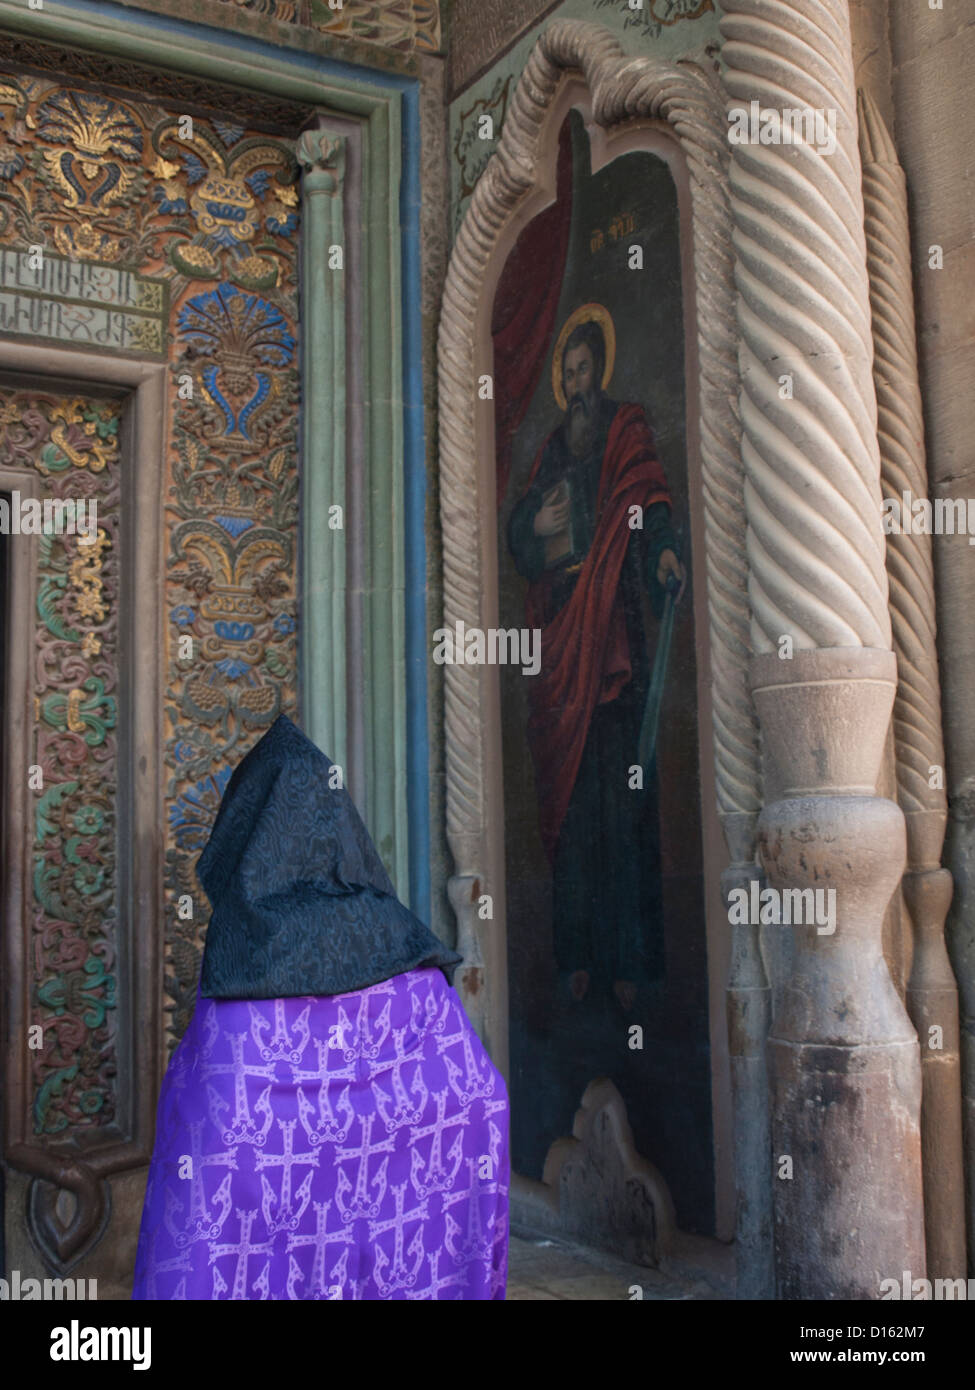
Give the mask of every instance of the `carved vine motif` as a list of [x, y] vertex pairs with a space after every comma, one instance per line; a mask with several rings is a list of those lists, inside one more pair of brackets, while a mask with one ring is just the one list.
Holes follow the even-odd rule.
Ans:
[[124, 100], [129, 93], [151, 91], [157, 101], [165, 102], [170, 109], [188, 111], [212, 109], [216, 103], [223, 118], [234, 117], [241, 121], [262, 124], [265, 128], [290, 134], [298, 132], [313, 111], [308, 104], [284, 99], [252, 89], [244, 90], [217, 85], [210, 75], [200, 77], [149, 67], [123, 59], [117, 54], [107, 55], [58, 45], [47, 40], [43, 41], [3, 32], [0, 36], [0, 68], [7, 71], [22, 67], [49, 74], [60, 83], [76, 81], [92, 83], [102, 92], [117, 90]]
[[[509, 99], [509, 90], [513, 79], [510, 74], [505, 78], [498, 77], [489, 94], [473, 101], [469, 107], [461, 110], [453, 146], [454, 155], [460, 170], [460, 180], [457, 198], [460, 206], [470, 196], [493, 151], [491, 144], [478, 139], [478, 124], [482, 117], [489, 116], [497, 130], [502, 129]], [[458, 205], [458, 223], [463, 208]]]
[[119, 403], [4, 391], [0, 396], [0, 464], [36, 470], [43, 478], [43, 499], [62, 499], [96, 504], [97, 534], [89, 544], [87, 522], [83, 534], [38, 535], [38, 569], [33, 671], [35, 720], [29, 762], [42, 770], [43, 782], [34, 799], [33, 874], [30, 957], [33, 971], [30, 1024], [42, 1026], [42, 1047], [32, 1051], [33, 1132], [40, 1136], [105, 1126], [115, 1118], [116, 1026], [116, 808], [118, 712], [119, 466], [118, 443]]
[[593, 0], [595, 10], [615, 9], [622, 15], [625, 29], [634, 28], [641, 34], [650, 38], [659, 38], [664, 31], [684, 20], [694, 20], [714, 11], [713, 0], [648, 0], [636, 8], [625, 0]]
[[[372, 43], [403, 52], [439, 52], [441, 45], [440, 10], [438, 0], [345, 0], [341, 9], [331, 8], [325, 0], [310, 0], [310, 21], [314, 28], [326, 33]], [[256, 0], [261, 4], [276, 4], [280, 8], [283, 0]], [[292, 1], [284, 0], [284, 7]]]
[[[329, 4], [327, 0], [223, 0], [221, 2], [285, 24], [300, 24], [342, 38], [373, 44], [400, 52], [439, 52], [441, 47], [441, 28], [439, 0], [342, 0], [341, 5]], [[709, 7], [712, 0], [694, 0]]]
[[[97, 94], [17, 72], [0, 72], [0, 245], [23, 251], [40, 244], [46, 255], [146, 275], [139, 295], [168, 294], [171, 384], [166, 499], [168, 542], [166, 585], [168, 678], [164, 707], [167, 780], [166, 991], [173, 1043], [182, 1034], [193, 1006], [206, 904], [193, 871], [231, 767], [280, 711], [294, 713], [296, 680], [295, 528], [297, 523], [297, 193], [293, 143], [249, 131], [229, 115], [179, 124], [182, 113], [121, 96]], [[39, 885], [60, 887], [67, 872], [57, 853], [98, 902], [107, 889], [85, 857], [92, 836], [65, 824], [82, 806], [79, 792], [48, 808]], [[45, 1123], [98, 1123], [112, 1111], [110, 1075], [88, 1060], [75, 1076], [44, 1093]], [[46, 601], [66, 634], [79, 628], [75, 608], [113, 610], [106, 580], [89, 566], [72, 575], [53, 572]], [[63, 719], [72, 738], [81, 741], [106, 717], [103, 701], [115, 686], [86, 686], [87, 672], [71, 684], [81, 695], [40, 709], [38, 719]], [[107, 999], [107, 985], [84, 958], [70, 959], [71, 986], [49, 987], [43, 995], [47, 1018], [68, 1005], [97, 1014], [87, 995]], [[82, 422], [64, 441], [79, 450], [82, 429], [89, 476], [97, 476], [99, 432], [85, 434]], [[12, 422], [11, 451], [29, 454], [41, 422]], [[97, 1075], [105, 1079], [100, 1106], [87, 1113], [81, 1105], [82, 1078]], [[49, 434], [34, 445], [61, 449], [52, 431], [70, 426], [51, 417]], [[194, 899], [190, 917], [177, 911], [182, 894]], [[68, 840], [83, 862], [66, 860]], [[61, 578], [72, 603], [55, 586]]]

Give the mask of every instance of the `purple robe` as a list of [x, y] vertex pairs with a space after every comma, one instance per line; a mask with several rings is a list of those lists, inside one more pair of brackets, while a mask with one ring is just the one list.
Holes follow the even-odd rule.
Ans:
[[200, 997], [191, 1023], [170, 1061], [159, 1099], [156, 1138], [138, 1246], [133, 1299], [501, 1300], [505, 1296], [508, 1226], [508, 1103], [505, 1085], [439, 967], [414, 968], [352, 993], [250, 1000]]

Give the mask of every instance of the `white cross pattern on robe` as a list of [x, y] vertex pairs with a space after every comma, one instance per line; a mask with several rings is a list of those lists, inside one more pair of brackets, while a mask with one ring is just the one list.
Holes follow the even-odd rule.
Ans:
[[[235, 1114], [233, 1123], [224, 1128], [222, 1136], [224, 1144], [236, 1142], [263, 1145], [272, 1122], [269, 1100], [272, 1084], [268, 1085], [255, 1103], [255, 1113], [264, 1115], [263, 1127], [258, 1131], [251, 1115], [247, 1092], [247, 1079], [251, 1076], [258, 1076], [272, 1083], [276, 1076], [276, 1064], [260, 1066], [245, 1063], [244, 1054], [245, 1033], [229, 1035], [233, 1059], [230, 1063], [206, 1063], [201, 1069], [201, 1077], [205, 1081], [216, 1075], [228, 1075], [233, 1078], [235, 1097]], [[229, 1108], [213, 1087], [208, 1087], [211, 1117], [216, 1127], [221, 1128], [220, 1111]]]
[[[445, 1248], [457, 1264], [468, 1263], [473, 1260], [484, 1258], [490, 1246], [495, 1217], [491, 1217], [486, 1234], [482, 1224], [480, 1207], [481, 1187], [477, 1180], [476, 1169], [477, 1159], [471, 1158], [467, 1160], [470, 1167], [470, 1187], [457, 1192], [443, 1195], [443, 1208], [446, 1232], [444, 1240]], [[449, 1211], [449, 1207], [467, 1199], [467, 1225], [466, 1240], [459, 1246], [457, 1240], [462, 1228]]]
[[[264, 1149], [256, 1154], [256, 1171], [261, 1173], [262, 1195], [262, 1209], [269, 1233], [274, 1234], [279, 1230], [286, 1229], [295, 1230], [310, 1199], [312, 1172], [307, 1174], [298, 1192], [299, 1210], [292, 1214], [291, 1206], [292, 1168], [298, 1166], [317, 1167], [321, 1151], [317, 1148], [309, 1154], [294, 1154], [294, 1136], [297, 1120], [277, 1121], [282, 1134], [283, 1153], [277, 1154], [271, 1153]], [[282, 1170], [280, 1200], [275, 1204], [273, 1190], [263, 1170], [279, 1166]], [[273, 1206], [277, 1213], [272, 1217]]]
[[[274, 1031], [270, 1041], [264, 1041], [262, 1035], [270, 1030], [271, 1024], [253, 1003], [248, 1004], [251, 1023], [251, 1035], [264, 1061], [282, 1061], [297, 1064], [301, 1061], [311, 1036], [309, 1023], [310, 1003], [294, 1020], [291, 1030], [287, 1029], [284, 999], [274, 999]], [[297, 1044], [292, 1040], [292, 1033], [296, 1034]]]
[[[339, 1286], [340, 1293], [345, 1280], [348, 1258], [348, 1250], [344, 1250], [331, 1273], [332, 1285], [326, 1285], [325, 1267], [327, 1247], [332, 1244], [351, 1245], [355, 1239], [352, 1227], [345, 1226], [332, 1231], [328, 1230], [327, 1220], [331, 1202], [315, 1203], [316, 1221], [315, 1234], [289, 1235], [287, 1248], [289, 1252], [305, 1246], [312, 1246], [315, 1252], [313, 1261], [312, 1284], [316, 1297], [333, 1301], [335, 1283]], [[289, 1298], [297, 1298], [295, 1290], [297, 1281], [303, 1281], [304, 1277], [296, 1261], [292, 1260], [288, 1281]]]
[[[337, 1122], [329, 1097], [330, 1087], [337, 1081], [346, 1080], [349, 1084], [355, 1078], [356, 1066], [355, 1061], [342, 1068], [328, 1070], [328, 1058], [335, 1055], [329, 1049], [326, 1041], [318, 1040], [316, 1044], [319, 1058], [319, 1069], [306, 1072], [293, 1068], [293, 1081], [298, 1085], [297, 1094], [299, 1118], [309, 1142], [314, 1146], [327, 1142], [342, 1142], [346, 1139], [355, 1115], [349, 1096], [350, 1084], [345, 1085], [335, 1108], [345, 1116], [344, 1123]], [[318, 1114], [316, 1123], [314, 1107], [301, 1087], [307, 1082], [318, 1082]]]
[[246, 1296], [247, 1265], [250, 1257], [256, 1254], [263, 1254], [269, 1256], [273, 1253], [273, 1239], [252, 1245], [250, 1239], [252, 1227], [258, 1213], [254, 1210], [245, 1211], [239, 1208], [234, 1211], [240, 1222], [240, 1241], [236, 1244], [228, 1243], [210, 1246], [209, 1257], [210, 1264], [225, 1256], [231, 1255], [236, 1256], [235, 1270], [231, 1296], [235, 1300], [244, 1300]]
[[237, 1169], [237, 1145], [222, 1153], [203, 1153], [202, 1132], [207, 1121], [199, 1120], [189, 1123], [191, 1168], [190, 1185], [190, 1219], [194, 1227], [194, 1234], [186, 1238], [193, 1239], [218, 1235], [226, 1219], [231, 1204], [229, 1196], [229, 1172], [213, 1198], [221, 1204], [222, 1213], [216, 1222], [209, 1209], [205, 1194], [204, 1173], [205, 1167], [221, 1165], [233, 1170]]
[[423, 1288], [407, 1291], [406, 1300], [438, 1300], [441, 1291], [452, 1287], [465, 1286], [468, 1280], [466, 1269], [456, 1270], [443, 1276], [439, 1275], [439, 1262], [443, 1251], [434, 1249], [428, 1255], [430, 1270], [430, 1282]]
[[[463, 1159], [463, 1131], [458, 1133], [448, 1155], [453, 1165], [451, 1170], [444, 1166], [442, 1152], [444, 1131], [455, 1126], [465, 1127], [469, 1122], [471, 1108], [467, 1106], [459, 1113], [446, 1118], [446, 1110], [449, 1093], [445, 1088], [434, 1094], [437, 1111], [436, 1120], [425, 1126], [413, 1126], [410, 1131], [411, 1153], [411, 1181], [418, 1196], [423, 1197], [432, 1192], [452, 1188]], [[426, 1168], [418, 1146], [419, 1140], [430, 1136], [431, 1141]]]
[[[423, 1058], [422, 1043], [411, 1054], [406, 1054], [404, 1041], [407, 1028], [394, 1030], [395, 1058], [386, 1069], [374, 1072], [371, 1084], [376, 1103], [389, 1133], [404, 1124], [417, 1124], [423, 1115], [429, 1093], [424, 1080], [420, 1063]], [[415, 1105], [411, 1105], [408, 1092], [402, 1076], [403, 1069], [411, 1060], [416, 1062], [410, 1090], [418, 1099]], [[393, 1098], [378, 1084], [378, 1078], [384, 1076], [385, 1071], [391, 1071]]]
[[[443, 1056], [448, 1076], [448, 1082], [462, 1103], [466, 1104], [476, 1098], [484, 1098], [493, 1094], [495, 1087], [495, 1076], [488, 1063], [483, 1076], [479, 1070], [474, 1055], [470, 1032], [466, 1030], [437, 1039], [438, 1052]], [[463, 1046], [465, 1070], [464, 1086], [457, 1085], [462, 1073], [461, 1069], [447, 1053], [447, 1049], [459, 1043]]]
[[[370, 1183], [368, 1172], [369, 1159], [376, 1154], [383, 1153], [387, 1155], [394, 1150], [394, 1140], [388, 1139], [371, 1144], [371, 1129], [377, 1116], [370, 1114], [358, 1116], [362, 1129], [362, 1142], [358, 1148], [335, 1148], [336, 1161], [341, 1162], [354, 1158], [359, 1159], [353, 1198], [351, 1202], [346, 1201], [347, 1194], [353, 1191], [353, 1186], [344, 1170], [339, 1171], [337, 1183], [336, 1200], [344, 1221], [351, 1221], [357, 1216], [377, 1216], [386, 1192], [386, 1173], [390, 1159], [385, 1156]], [[370, 1186], [377, 1189], [375, 1200], [370, 1202], [367, 1194]]]
[[188, 1271], [191, 1269], [189, 1248], [181, 1249], [178, 1255], [166, 1260], [159, 1260], [157, 1252], [161, 1229], [157, 1224], [150, 1236], [146, 1267], [149, 1271], [148, 1284], [148, 1292], [153, 1300], [157, 1300], [157, 1277], [163, 1273]]
[[[390, 1230], [394, 1231], [394, 1246], [392, 1266], [388, 1255], [377, 1242], [374, 1267], [374, 1277], [380, 1292], [384, 1297], [398, 1288], [413, 1287], [425, 1257], [422, 1225], [418, 1225], [416, 1232], [405, 1253], [414, 1258], [412, 1269], [407, 1266], [404, 1256], [406, 1223], [421, 1222], [429, 1216], [427, 1199], [423, 1199], [410, 1211], [405, 1210], [405, 1191], [408, 1184], [393, 1185], [395, 1208], [394, 1215], [381, 1221], [370, 1221], [369, 1229], [370, 1239], [375, 1241], [378, 1236]], [[389, 1278], [384, 1274], [388, 1266]]]

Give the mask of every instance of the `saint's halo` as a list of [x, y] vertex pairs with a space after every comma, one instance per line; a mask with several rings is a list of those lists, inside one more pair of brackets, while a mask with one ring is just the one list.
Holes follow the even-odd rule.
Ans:
[[581, 306], [573, 312], [563, 325], [557, 339], [552, 361], [552, 386], [556, 402], [560, 410], [566, 410], [566, 401], [563, 388], [562, 362], [565, 344], [572, 331], [581, 323], [591, 321], [599, 324], [603, 331], [606, 351], [604, 368], [601, 386], [605, 391], [611, 379], [615, 363], [616, 345], [615, 327], [609, 311], [601, 304], [591, 302]]

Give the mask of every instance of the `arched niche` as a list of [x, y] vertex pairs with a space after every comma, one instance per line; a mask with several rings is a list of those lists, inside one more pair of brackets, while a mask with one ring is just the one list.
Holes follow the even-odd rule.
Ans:
[[[478, 388], [493, 372], [491, 316], [498, 279], [519, 234], [555, 197], [555, 153], [559, 129], [573, 107], [586, 123], [594, 172], [627, 153], [646, 151], [667, 162], [676, 186], [681, 235], [692, 600], [697, 634], [697, 687], [711, 1063], [711, 1103], [715, 1161], [715, 1232], [726, 1239], [732, 1232], [731, 1111], [725, 1000], [730, 948], [720, 889], [722, 827], [736, 863], [752, 859], [751, 828], [761, 802], [755, 720], [743, 680], [748, 647], [744, 511], [736, 400], [737, 372], [724, 113], [710, 63], [673, 65], [624, 58], [612, 36], [596, 26], [567, 21], [554, 24], [541, 35], [515, 92], [497, 150], [476, 188], [451, 256], [440, 336], [441, 505], [444, 545], [445, 627], [499, 627], [494, 405]], [[466, 961], [457, 981], [469, 1010], [503, 1070], [509, 1067], [507, 941], [500, 679], [497, 665], [445, 665], [448, 837], [456, 867], [448, 888]], [[562, 1148], [541, 1184], [522, 1181], [516, 1189], [535, 1212], [558, 1208], [558, 1168], [573, 1151]], [[579, 1113], [575, 1143], [592, 1131]], [[636, 1162], [622, 1135], [621, 1166]], [[654, 1201], [654, 1174], [643, 1173]]]

